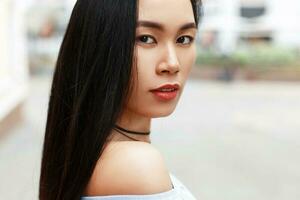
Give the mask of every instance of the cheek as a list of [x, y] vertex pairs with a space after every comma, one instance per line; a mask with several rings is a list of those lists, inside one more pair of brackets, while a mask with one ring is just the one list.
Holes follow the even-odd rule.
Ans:
[[137, 49], [137, 53], [136, 64], [134, 71], [134, 90], [133, 94], [136, 96], [140, 96], [145, 92], [151, 88], [148, 87], [151, 87], [153, 83], [155, 75], [155, 65], [153, 62], [153, 55], [150, 54], [145, 51]]
[[156, 86], [155, 73], [155, 65], [154, 61], [155, 55], [153, 55], [154, 52], [142, 50], [137, 47], [136, 50], [136, 58], [133, 69], [133, 89], [128, 102], [126, 108], [132, 112], [142, 115], [151, 117], [152, 113], [150, 112], [151, 106], [151, 94], [149, 90]]
[[189, 74], [191, 70], [191, 69], [195, 63], [196, 59], [196, 49], [195, 45], [186, 51], [184, 51], [180, 52], [181, 64], [181, 73], [184, 79], [187, 79], [187, 77]]

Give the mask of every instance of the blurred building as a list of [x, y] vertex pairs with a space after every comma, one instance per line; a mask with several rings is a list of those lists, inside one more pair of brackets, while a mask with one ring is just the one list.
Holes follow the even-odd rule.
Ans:
[[240, 43], [267, 42], [276, 45], [295, 48], [300, 48], [300, 23], [296, 20], [300, 12], [300, 1], [292, 0], [221, 0], [203, 0], [204, 8], [204, 16], [201, 27], [202, 46], [205, 48], [214, 48], [225, 54], [234, 50]]
[[24, 21], [25, 6], [26, 1], [20, 1], [2, 0], [0, 3], [0, 25], [1, 23], [0, 32], [0, 100], [0, 122], [18, 105], [25, 99], [27, 91], [28, 84], [28, 70], [27, 66], [26, 45], [26, 39]]
[[26, 98], [28, 93], [28, 89], [31, 66], [43, 65], [44, 69], [47, 64], [46, 60], [53, 59], [48, 62], [52, 71], [54, 61], [57, 55], [59, 47], [68, 17], [76, 0], [2, 0], [0, 3], [0, 58], [0, 131], [2, 130], [3, 124], [6, 125], [6, 120], [11, 113], [15, 113], [19, 114], [20, 107]]

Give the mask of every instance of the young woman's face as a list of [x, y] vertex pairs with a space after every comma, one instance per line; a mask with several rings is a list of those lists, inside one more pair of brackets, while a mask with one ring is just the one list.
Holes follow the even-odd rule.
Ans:
[[[136, 42], [135, 49], [136, 63], [137, 69], [133, 68], [134, 80], [134, 88], [125, 110], [138, 115], [151, 118], [166, 116], [171, 114], [174, 110], [182, 93], [186, 81], [190, 71], [195, 61], [196, 55], [196, 46], [194, 41], [197, 31], [192, 6], [190, 0], [139, 0], [139, 9], [138, 24], [136, 30]], [[174, 92], [154, 92], [150, 91], [166, 84], [178, 84], [178, 90]]]

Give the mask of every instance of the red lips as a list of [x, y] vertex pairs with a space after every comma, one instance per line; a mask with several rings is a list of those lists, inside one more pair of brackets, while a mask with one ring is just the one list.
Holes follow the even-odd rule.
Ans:
[[165, 101], [171, 100], [175, 98], [176, 98], [179, 87], [180, 88], [179, 84], [166, 84], [164, 85], [152, 90], [150, 90], [155, 96], [157, 98], [160, 100]]
[[158, 90], [159, 91], [163, 89], [173, 89], [178, 90], [179, 88], [179, 84], [166, 84], [164, 85], [163, 85], [155, 89], [149, 90], [152, 91], [157, 91]]

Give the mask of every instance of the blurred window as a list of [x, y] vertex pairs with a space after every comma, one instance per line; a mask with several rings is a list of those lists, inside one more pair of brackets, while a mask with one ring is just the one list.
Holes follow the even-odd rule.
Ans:
[[240, 3], [240, 16], [246, 18], [254, 18], [262, 16], [266, 13], [266, 9], [265, 2], [264, 0], [241, 0]]

